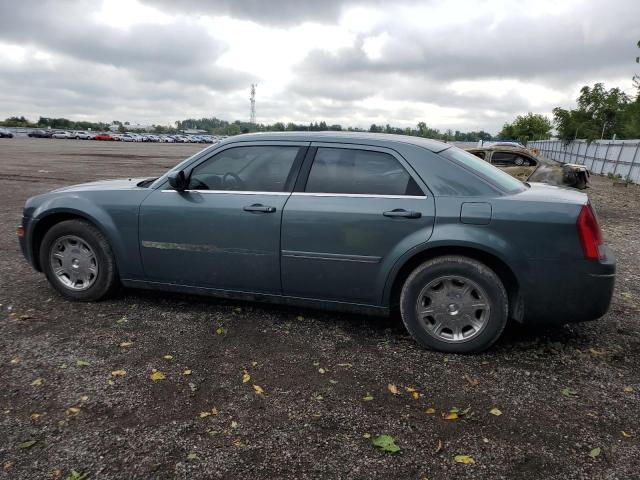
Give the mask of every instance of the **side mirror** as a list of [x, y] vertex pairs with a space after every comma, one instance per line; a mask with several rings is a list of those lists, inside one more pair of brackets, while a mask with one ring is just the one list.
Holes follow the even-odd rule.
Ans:
[[188, 181], [186, 176], [183, 170], [178, 171], [174, 171], [169, 174], [167, 178], [170, 186], [177, 191], [181, 192], [187, 189], [188, 185]]

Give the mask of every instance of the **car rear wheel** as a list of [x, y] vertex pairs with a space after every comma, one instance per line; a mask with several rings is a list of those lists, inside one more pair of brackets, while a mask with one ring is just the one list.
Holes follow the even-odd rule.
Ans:
[[68, 220], [54, 225], [44, 236], [40, 250], [40, 263], [49, 282], [62, 296], [70, 300], [81, 301], [95, 301], [106, 297], [117, 289], [119, 283], [114, 256], [107, 240], [97, 228], [88, 222], [81, 220]]
[[506, 326], [508, 314], [508, 298], [503, 285], [498, 276], [492, 270], [482, 263], [467, 257], [459, 256], [443, 256], [427, 261], [415, 269], [406, 280], [401, 293], [400, 305], [402, 318], [407, 329], [417, 342], [424, 347], [445, 352], [464, 353], [480, 352], [491, 346], [499, 337]]

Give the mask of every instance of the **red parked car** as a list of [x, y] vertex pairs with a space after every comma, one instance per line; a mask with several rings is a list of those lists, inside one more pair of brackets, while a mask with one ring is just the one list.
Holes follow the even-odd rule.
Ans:
[[95, 136], [95, 140], [113, 141], [115, 139], [110, 134], [106, 133], [100, 133]]

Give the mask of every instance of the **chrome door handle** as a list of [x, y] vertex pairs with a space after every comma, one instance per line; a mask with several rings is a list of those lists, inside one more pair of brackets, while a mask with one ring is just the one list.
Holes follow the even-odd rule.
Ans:
[[413, 219], [417, 218], [421, 218], [422, 215], [421, 212], [413, 211], [409, 211], [402, 209], [394, 209], [394, 210], [382, 212], [385, 217], [394, 217], [409, 218]]
[[276, 209], [277, 208], [270, 206], [265, 206], [261, 204], [251, 204], [253, 205], [245, 206], [244, 205], [243, 210], [249, 212], [275, 213]]

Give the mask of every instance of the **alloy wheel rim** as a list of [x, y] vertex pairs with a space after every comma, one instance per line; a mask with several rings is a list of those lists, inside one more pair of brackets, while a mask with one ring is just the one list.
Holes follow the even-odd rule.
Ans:
[[86, 241], [79, 237], [74, 235], [69, 235], [57, 238], [50, 250], [50, 263], [51, 269], [56, 279], [65, 287], [71, 290], [78, 291], [82, 291], [91, 287], [96, 281], [99, 267], [97, 258], [93, 250]]
[[421, 290], [416, 303], [416, 312], [426, 332], [436, 339], [450, 343], [459, 343], [468, 341], [480, 334], [486, 326], [491, 312], [491, 305], [485, 290], [475, 282], [463, 276], [441, 276], [431, 281]]

